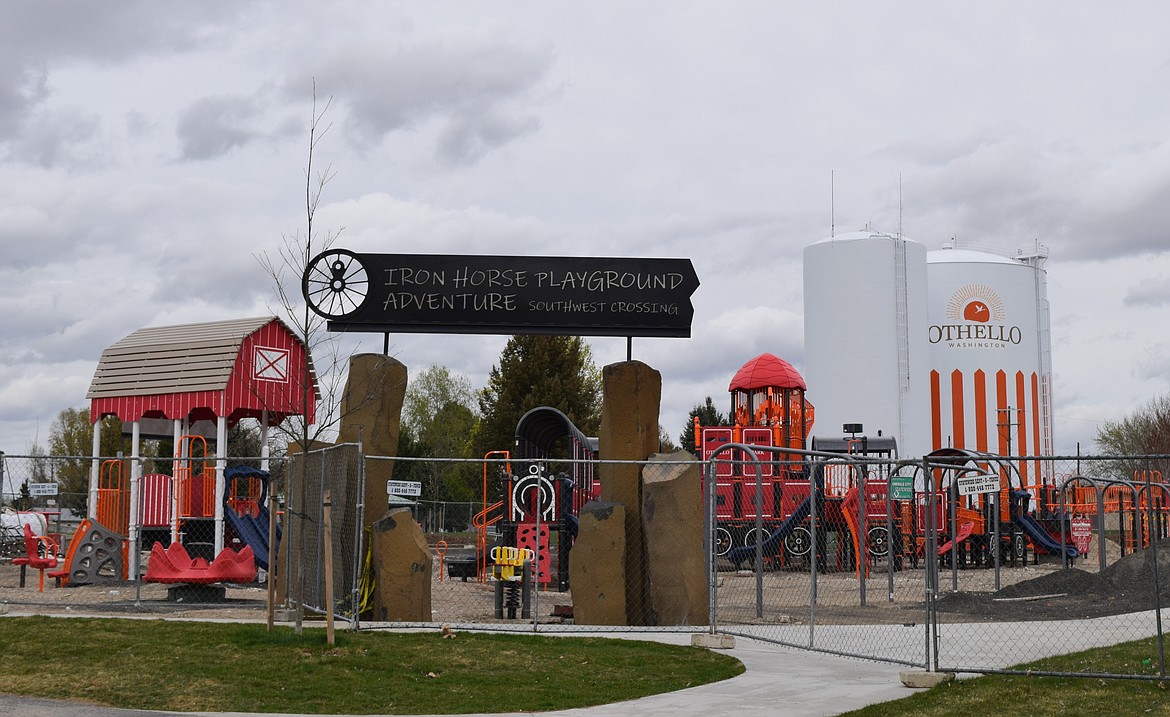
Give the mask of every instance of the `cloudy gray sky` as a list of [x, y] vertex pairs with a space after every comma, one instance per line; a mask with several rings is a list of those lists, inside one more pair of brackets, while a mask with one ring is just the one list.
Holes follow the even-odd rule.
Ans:
[[[1097, 426], [1166, 391], [1170, 377], [1168, 219], [1170, 212], [1170, 4], [1073, 2], [393, 3], [230, 0], [175, 4], [137, 0], [103, 3], [48, 0], [0, 3], [0, 450], [16, 455], [47, 439], [50, 422], [64, 408], [81, 406], [101, 350], [140, 327], [263, 315], [275, 308], [271, 283], [255, 257], [304, 229], [305, 164], [314, 80], [320, 108], [331, 97], [315, 161], [337, 173], [324, 192], [317, 227], [340, 233], [336, 246], [370, 252], [686, 257], [700, 276], [692, 339], [635, 340], [633, 353], [663, 374], [663, 424], [677, 437], [689, 408], [708, 394], [725, 407], [728, 380], [744, 361], [766, 350], [803, 366], [801, 250], [831, 233], [871, 226], [938, 248], [948, 239], [1011, 250], [1039, 241], [1050, 248], [1056, 448], [1090, 450]], [[414, 370], [442, 363], [482, 387], [506, 337], [399, 335], [391, 351]], [[625, 359], [624, 338], [592, 341], [599, 364]], [[363, 337], [363, 350], [381, 351], [381, 335]]]

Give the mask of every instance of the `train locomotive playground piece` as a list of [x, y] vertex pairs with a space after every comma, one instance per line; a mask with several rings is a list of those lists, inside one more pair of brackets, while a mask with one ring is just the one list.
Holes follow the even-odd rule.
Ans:
[[[861, 578], [879, 564], [893, 571], [920, 567], [928, 559], [955, 568], [1018, 566], [1044, 558], [1070, 565], [1090, 551], [1093, 534], [1105, 517], [1090, 519], [1098, 502], [1133, 536], [1121, 549], [1123, 554], [1166, 534], [1168, 496], [1159, 491], [1125, 493], [1109, 488], [1110, 500], [1097, 501], [1094, 486], [1061, 489], [1057, 481], [1040, 482], [1035, 462], [956, 448], [939, 448], [922, 458], [901, 460], [893, 436], [865, 436], [862, 424], [844, 424], [842, 438], [809, 438], [815, 409], [805, 397], [805, 381], [786, 361], [765, 353], [745, 364], [730, 382], [732, 426], [695, 426], [696, 450], [715, 483], [709, 494], [715, 505], [712, 547], [719, 570], [810, 570], [813, 560], [818, 573], [853, 571]], [[1143, 512], [1152, 505], [1160, 518], [1149, 527]]]

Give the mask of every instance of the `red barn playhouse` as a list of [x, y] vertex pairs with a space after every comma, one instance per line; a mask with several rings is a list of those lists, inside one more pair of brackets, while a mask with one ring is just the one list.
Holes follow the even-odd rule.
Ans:
[[[199, 532], [213, 556], [224, 548], [224, 502], [228, 428], [247, 417], [261, 421], [263, 469], [267, 469], [268, 430], [291, 416], [303, 415], [311, 424], [319, 396], [311, 360], [307, 364], [305, 345], [280, 318], [266, 317], [140, 329], [104, 349], [87, 395], [94, 430], [89, 492], [89, 518], [129, 538], [130, 574], [136, 573], [142, 530], [165, 533], [169, 529], [171, 541]], [[132, 435], [129, 486], [122, 476], [123, 461], [99, 461], [101, 418], [113, 415], [121, 419]], [[173, 437], [175, 452], [172, 475], [154, 474], [145, 477], [139, 457], [142, 437]], [[209, 450], [208, 437], [215, 441]]]

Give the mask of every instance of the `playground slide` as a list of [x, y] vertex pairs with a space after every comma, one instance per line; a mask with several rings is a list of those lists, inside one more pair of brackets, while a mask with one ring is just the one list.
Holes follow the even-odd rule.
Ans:
[[[252, 549], [256, 565], [267, 570], [269, 562], [269, 512], [266, 506], [260, 506], [258, 515], [254, 517], [249, 515], [239, 515], [229, 507], [225, 506], [224, 514], [239, 538]], [[281, 530], [278, 524], [276, 536], [278, 546], [281, 536]]]
[[[1018, 513], [1013, 516], [1013, 521], [1022, 528], [1037, 548], [1051, 555], [1061, 555], [1061, 544], [1052, 538], [1036, 520], [1026, 513]], [[1072, 544], [1065, 545], [1065, 555], [1070, 558], [1076, 558], [1079, 554], [1077, 550]]]
[[964, 521], [958, 528], [957, 534], [953, 540], [948, 540], [938, 547], [938, 554], [941, 556], [950, 553], [954, 544], [960, 543], [968, 538], [972, 535], [974, 528], [974, 523], [971, 521]]
[[[784, 539], [810, 515], [812, 497], [810, 496], [797, 507], [794, 512], [763, 541], [762, 550], [765, 555], [777, 553]], [[755, 544], [735, 547], [727, 553], [727, 557], [737, 569], [744, 563], [754, 559], [756, 548]]]

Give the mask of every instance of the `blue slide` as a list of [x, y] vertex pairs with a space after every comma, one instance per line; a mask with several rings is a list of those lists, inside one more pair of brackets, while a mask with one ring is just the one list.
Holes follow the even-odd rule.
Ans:
[[[762, 543], [762, 548], [764, 555], [776, 553], [784, 539], [810, 515], [812, 497], [810, 496], [798, 506], [791, 516], [778, 526]], [[734, 548], [728, 552], [727, 557], [738, 571], [741, 564], [754, 559], [756, 552], [756, 544], [752, 544]]]
[[[1021, 513], [1013, 516], [1014, 522], [1023, 529], [1036, 547], [1051, 555], [1061, 555], [1061, 544], [1050, 535], [1036, 520], [1026, 513]], [[1073, 545], [1067, 543], [1064, 547], [1065, 555], [1071, 559], [1077, 558], [1080, 554]]]
[[1069, 559], [1076, 559], [1080, 554], [1075, 547], [1070, 544], [1066, 544], [1063, 551], [1060, 543], [1056, 540], [1027, 512], [1030, 495], [1027, 491], [1013, 491], [1013, 498], [1010, 508], [1012, 521], [1021, 528], [1037, 548], [1050, 555], [1059, 555], [1063, 554]]
[[[257, 566], [267, 570], [269, 565], [269, 523], [270, 517], [267, 507], [262, 505], [257, 516], [240, 515], [226, 505], [224, 514], [239, 538], [252, 549]], [[277, 547], [281, 537], [281, 530], [278, 524], [276, 533]]]
[[[257, 516], [241, 515], [235, 512], [228, 503], [228, 497], [232, 491], [225, 491], [224, 510], [225, 517], [241, 541], [251, 547], [257, 566], [268, 571], [270, 550], [269, 541], [269, 531], [270, 515], [267, 506], [268, 480], [269, 474], [265, 471], [244, 466], [232, 466], [225, 471], [225, 479], [229, 484], [237, 478], [259, 477], [262, 481], [262, 493], [260, 497]], [[276, 525], [276, 546], [270, 546], [274, 549], [278, 546], [281, 538], [281, 527]]]

